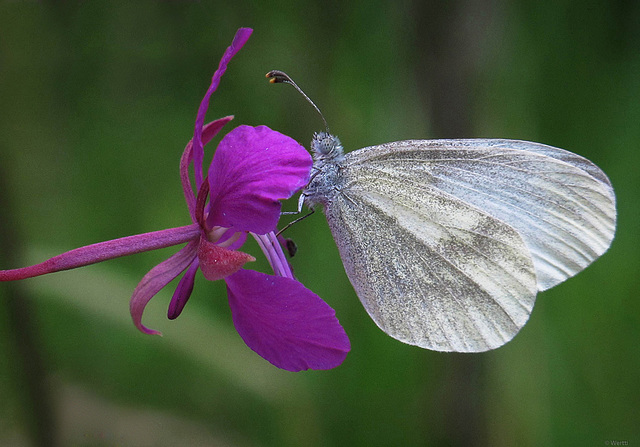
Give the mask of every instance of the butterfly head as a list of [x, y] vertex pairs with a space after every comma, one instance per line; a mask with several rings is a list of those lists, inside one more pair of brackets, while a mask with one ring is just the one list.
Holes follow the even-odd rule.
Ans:
[[326, 132], [319, 132], [314, 134], [311, 144], [311, 148], [315, 158], [321, 160], [341, 161], [344, 157], [343, 147], [340, 141], [337, 137]]

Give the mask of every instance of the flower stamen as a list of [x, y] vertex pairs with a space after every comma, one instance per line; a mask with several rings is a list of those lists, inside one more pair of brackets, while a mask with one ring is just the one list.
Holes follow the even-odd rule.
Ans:
[[266, 256], [275, 274], [279, 276], [287, 277], [293, 279], [293, 274], [290, 268], [283, 251], [273, 231], [269, 233], [264, 235], [260, 235], [253, 233], [251, 233]]

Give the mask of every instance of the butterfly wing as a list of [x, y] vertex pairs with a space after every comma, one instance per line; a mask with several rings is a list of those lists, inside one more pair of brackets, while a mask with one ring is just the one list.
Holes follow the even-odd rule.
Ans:
[[430, 185], [480, 209], [515, 228], [529, 248], [534, 261], [539, 291], [546, 290], [580, 272], [607, 250], [614, 236], [616, 221], [615, 195], [608, 177], [592, 162], [571, 152], [537, 143], [512, 140], [413, 140], [367, 148], [351, 153], [355, 177], [361, 169], [388, 173], [398, 180], [408, 179]]
[[585, 159], [561, 150], [531, 143], [502, 140], [434, 140], [402, 142], [362, 149], [348, 154], [340, 169], [339, 181], [325, 206], [326, 215], [351, 282], [369, 314], [386, 333], [404, 342], [439, 351], [477, 352], [495, 348], [509, 341], [527, 321], [533, 306], [537, 289], [543, 290], [581, 270], [606, 250], [613, 236], [615, 225], [615, 201], [610, 183], [599, 169]]

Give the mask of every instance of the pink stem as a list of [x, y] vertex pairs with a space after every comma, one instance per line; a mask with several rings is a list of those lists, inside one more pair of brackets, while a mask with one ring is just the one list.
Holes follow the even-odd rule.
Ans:
[[96, 263], [115, 258], [138, 253], [167, 247], [184, 243], [199, 237], [201, 231], [198, 224], [191, 225], [130, 236], [94, 244], [69, 251], [49, 259], [39, 264], [17, 269], [0, 271], [0, 281], [8, 281], [24, 279], [64, 270], [71, 269]]

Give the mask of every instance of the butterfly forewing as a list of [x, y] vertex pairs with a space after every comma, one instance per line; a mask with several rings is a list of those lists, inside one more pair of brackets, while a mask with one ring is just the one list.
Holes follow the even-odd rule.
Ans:
[[538, 289], [545, 290], [578, 273], [606, 251], [612, 241], [615, 230], [615, 197], [609, 181], [604, 173], [587, 159], [563, 150], [540, 144], [513, 140], [411, 140], [367, 148], [347, 154], [343, 172], [355, 186], [366, 171], [384, 173], [394, 179], [399, 190], [408, 182], [416, 183], [451, 195], [512, 226], [520, 235], [528, 248], [536, 270]]

